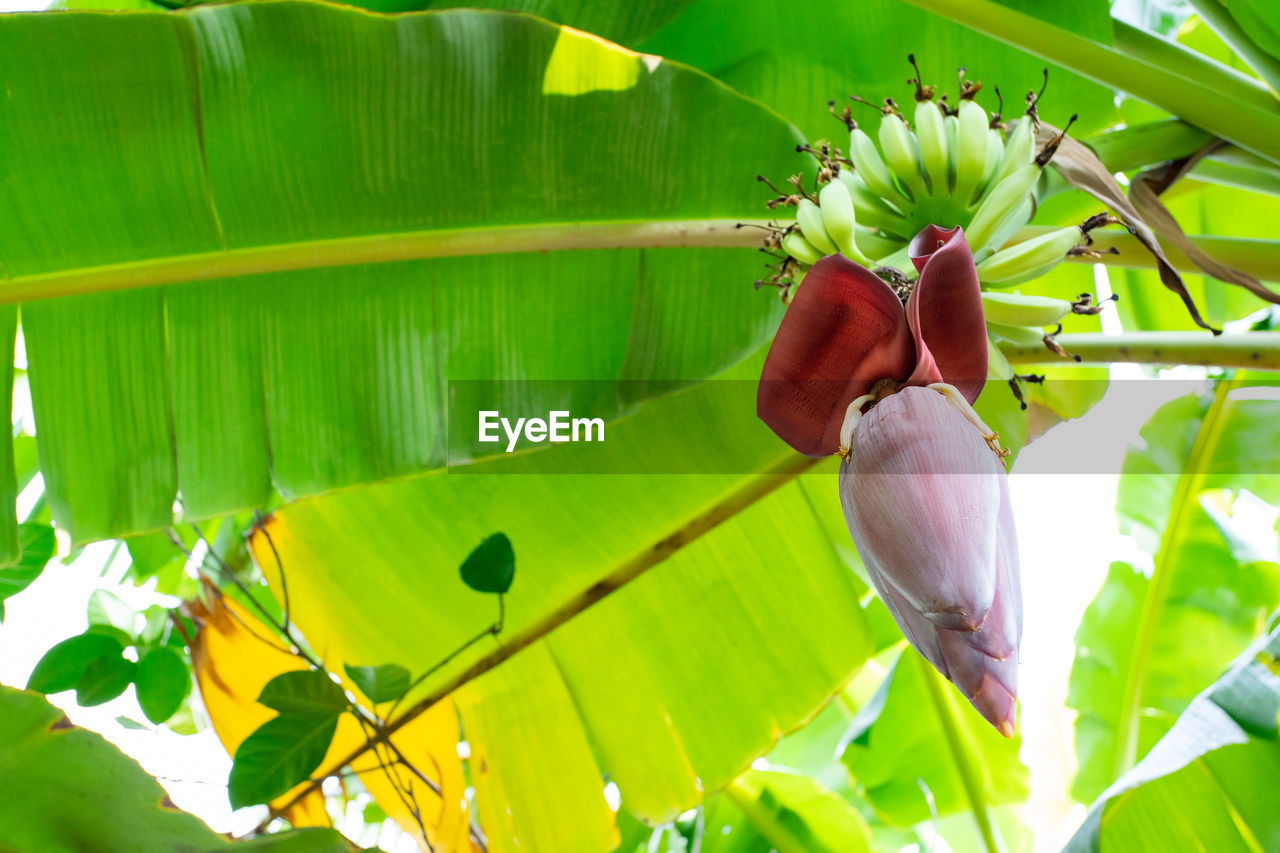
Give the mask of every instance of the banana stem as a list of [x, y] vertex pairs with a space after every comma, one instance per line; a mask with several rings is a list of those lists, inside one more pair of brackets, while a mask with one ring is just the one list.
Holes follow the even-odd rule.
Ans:
[[1280, 196], [1280, 169], [1266, 161], [1240, 149], [1234, 149], [1240, 153], [1256, 160], [1251, 163], [1239, 158], [1225, 159], [1217, 155], [1211, 155], [1198, 163], [1190, 172], [1189, 177], [1204, 182], [1273, 195]]
[[1191, 155], [1213, 138], [1212, 134], [1177, 119], [1163, 119], [1118, 130], [1100, 133], [1079, 140], [1091, 148], [1111, 172], [1126, 172], [1143, 166]]
[[[985, 849], [989, 853], [1005, 853], [1005, 848], [992, 822], [982, 780], [957, 721], [959, 711], [950, 693], [951, 687], [934, 668], [915, 661], [915, 665], [920, 666], [943, 733], [967, 798]], [[906, 649], [902, 654], [911, 654], [911, 649]]]
[[1217, 0], [1188, 0], [1200, 18], [1215, 33], [1265, 82], [1276, 92], [1280, 92], [1280, 61], [1259, 46], [1244, 30], [1225, 5]]
[[[1129, 362], [1147, 364], [1210, 366], [1280, 371], [1280, 332], [1253, 332], [1213, 336], [1206, 332], [1132, 332], [1119, 335], [1094, 333], [1062, 334], [1055, 339], [1066, 351], [1089, 363]], [[1020, 364], [1071, 363], [1052, 354], [1043, 346], [1020, 346], [1003, 343], [1000, 348], [1010, 363]]]
[[1267, 88], [1197, 53], [1161, 39], [1130, 31], [1122, 25], [1115, 26], [1116, 49], [991, 0], [904, 0], [914, 5], [1055, 63], [1107, 87], [1123, 90], [1275, 162], [1280, 162], [1280, 106]]

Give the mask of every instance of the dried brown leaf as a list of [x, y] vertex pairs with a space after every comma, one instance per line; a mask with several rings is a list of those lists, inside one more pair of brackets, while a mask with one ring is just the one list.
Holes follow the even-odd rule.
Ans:
[[[1109, 207], [1129, 228], [1134, 235], [1154, 256], [1162, 283], [1181, 298], [1195, 323], [1217, 335], [1222, 331], [1214, 328], [1204, 320], [1180, 275], [1166, 256], [1154, 232], [1138, 209], [1126, 195], [1111, 173], [1090, 148], [1067, 136], [1063, 138], [1050, 163], [1069, 184], [1090, 194]], [[1042, 146], [1059, 136], [1061, 130], [1041, 121], [1036, 128], [1036, 143]]]
[[1244, 287], [1255, 295], [1269, 302], [1280, 304], [1280, 293], [1276, 293], [1250, 274], [1222, 263], [1206, 253], [1185, 234], [1173, 216], [1158, 197], [1189, 172], [1203, 158], [1225, 143], [1220, 140], [1213, 140], [1193, 155], [1146, 170], [1137, 175], [1130, 186], [1129, 197], [1135, 207], [1160, 237], [1177, 247], [1201, 270], [1222, 281]]

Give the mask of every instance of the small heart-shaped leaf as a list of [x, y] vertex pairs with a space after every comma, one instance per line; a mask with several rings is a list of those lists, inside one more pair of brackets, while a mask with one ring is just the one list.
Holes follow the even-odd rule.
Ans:
[[515, 557], [511, 542], [505, 534], [497, 533], [489, 537], [476, 547], [461, 565], [460, 574], [462, 579], [470, 588], [479, 592], [503, 594], [509, 590], [514, 578], [515, 566]]

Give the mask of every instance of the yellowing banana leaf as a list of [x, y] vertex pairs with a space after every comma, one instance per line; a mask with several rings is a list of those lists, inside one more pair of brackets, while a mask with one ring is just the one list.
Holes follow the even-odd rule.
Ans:
[[[194, 672], [201, 700], [217, 735], [229, 754], [234, 756], [241, 743], [260, 726], [275, 716], [276, 712], [257, 702], [263, 687], [274, 677], [284, 672], [306, 669], [306, 662], [280, 648], [270, 629], [241, 604], [216, 594], [208, 606], [198, 599], [187, 604], [190, 616], [201, 629], [190, 645]], [[315, 792], [289, 809], [284, 816], [296, 827], [330, 825], [323, 794]]]
[[[865, 589], [827, 531], [838, 494], [832, 465], [801, 478], [814, 464], [788, 450], [743, 404], [740, 383], [712, 381], [654, 402], [611, 428], [593, 461], [627, 473], [586, 474], [572, 444], [446, 474], [435, 474], [298, 502], [274, 514], [251, 541], [253, 553], [278, 592], [281, 568], [287, 578], [294, 622], [335, 663], [398, 663], [418, 674], [442, 660], [497, 619], [497, 602], [464, 586], [457, 568], [476, 544], [498, 530], [511, 538], [517, 566], [501, 632], [452, 658], [410, 698], [410, 705], [453, 695], [473, 754], [471, 768], [490, 849], [610, 850], [616, 843], [614, 817], [602, 793], [606, 777], [620, 788], [623, 809], [650, 822], [669, 820], [734, 779], [781, 734], [802, 723], [857, 670], [871, 650], [870, 629], [858, 600]], [[739, 381], [759, 368], [756, 360], [729, 375]]]
[[[192, 657], [202, 699], [218, 737], [233, 757], [241, 742], [277, 713], [256, 701], [265, 684], [279, 674], [306, 668], [305, 661], [277, 646], [270, 628], [239, 602], [217, 595], [209, 605], [195, 600], [187, 605], [201, 629], [192, 645]], [[457, 750], [459, 721], [450, 701], [442, 702], [398, 732], [391, 741], [413, 765], [440, 786], [439, 796], [401, 768], [384, 768], [373, 752], [351, 767], [382, 809], [418, 839], [424, 851], [429, 841], [437, 851], [472, 851], [464, 790], [466, 785]], [[323, 793], [315, 789], [298, 798], [304, 786], [299, 786], [272, 803], [293, 826], [329, 826]], [[340, 761], [367, 740], [356, 718], [344, 714], [322, 765], [322, 772], [333, 773], [342, 769]], [[424, 820], [421, 827], [387, 773], [398, 772], [401, 789], [408, 789]]]
[[795, 130], [775, 113], [689, 68], [520, 14], [460, 10], [385, 16], [348, 7], [288, 1], [204, 5], [177, 12], [17, 14], [0, 17], [0, 77], [6, 85], [0, 132], [0, 302], [21, 302], [42, 469], [55, 520], [78, 542], [165, 527], [178, 495], [191, 518], [265, 504], [273, 487], [290, 498], [467, 462], [471, 444], [450, 440], [443, 418], [451, 380], [589, 379], [605, 383], [568, 400], [525, 389], [520, 401], [542, 410], [565, 406], [611, 420], [652, 394], [713, 374], [755, 350], [772, 331], [782, 306], [750, 287], [759, 274], [758, 235], [735, 224], [766, 215], [756, 173], [787, 174], [802, 167]]

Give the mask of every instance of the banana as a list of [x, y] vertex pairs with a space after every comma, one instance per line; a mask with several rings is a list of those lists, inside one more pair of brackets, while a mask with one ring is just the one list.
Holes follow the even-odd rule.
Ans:
[[806, 198], [799, 201], [797, 212], [797, 221], [805, 239], [824, 255], [834, 254], [840, 251], [828, 234], [824, 226], [823, 217], [817, 204]]
[[1065, 317], [1072, 313], [1072, 303], [1066, 300], [1040, 296], [1005, 293], [982, 292], [981, 296], [986, 322], [1010, 326], [1044, 326], [1058, 323]]
[[975, 262], [979, 263], [986, 259], [1004, 246], [1015, 234], [1029, 223], [1034, 213], [1034, 201], [1032, 196], [1028, 195], [997, 227], [992, 237], [987, 241], [986, 245], [974, 251]]
[[1000, 165], [992, 179], [991, 186], [995, 185], [1021, 168], [1032, 162], [1033, 157], [1034, 133], [1030, 117], [1025, 115], [1014, 124], [1004, 145], [1004, 151]]
[[955, 115], [945, 115], [943, 122], [947, 142], [949, 177], [948, 175], [949, 186], [954, 185], [956, 165], [955, 161], [957, 149], [958, 121]]
[[908, 230], [906, 220], [881, 199], [870, 191], [860, 177], [850, 170], [842, 169], [837, 177], [844, 183], [850, 194], [855, 211], [857, 222], [867, 227], [887, 230], [897, 233]]
[[991, 186], [991, 182], [1000, 164], [1003, 154], [1003, 140], [998, 130], [991, 127], [988, 131], [987, 159], [984, 169], [983, 176], [976, 189], [975, 193], [979, 198]]
[[1008, 381], [1013, 378], [1014, 372], [1012, 367], [994, 339], [988, 334], [988, 377], [1004, 381]]
[[915, 278], [918, 274], [913, 263], [910, 259], [909, 244], [903, 246], [898, 250], [878, 259], [878, 266], [892, 267], [910, 278]]
[[856, 126], [851, 132], [851, 140], [850, 157], [868, 189], [876, 195], [886, 199], [906, 196], [896, 186], [874, 143], [866, 133]]
[[881, 233], [874, 232], [859, 228], [855, 234], [856, 244], [862, 253], [871, 260], [883, 258], [903, 248], [906, 241], [900, 238], [894, 238]]
[[784, 251], [801, 263], [807, 265], [812, 265], [822, 258], [823, 254], [811, 245], [800, 232], [792, 230], [782, 238], [781, 245]]
[[1030, 326], [1011, 326], [995, 323], [988, 323], [987, 330], [989, 339], [997, 343], [1006, 342], [1015, 346], [1024, 347], [1036, 347], [1043, 344], [1045, 332], [1042, 327]]
[[958, 113], [957, 149], [955, 153], [955, 184], [951, 194], [967, 207], [971, 200], [975, 189], [985, 172], [988, 146], [988, 116], [984, 109], [972, 100], [961, 100]]
[[942, 112], [933, 101], [919, 101], [915, 112], [916, 134], [921, 156], [921, 160], [933, 195], [946, 195], [949, 191], [949, 156]]
[[866, 259], [859, 250], [855, 242], [856, 217], [850, 194], [845, 184], [838, 180], [831, 180], [819, 191], [819, 208], [826, 233], [845, 256], [859, 263], [867, 263]]
[[981, 201], [966, 233], [970, 246], [980, 248], [985, 247], [1005, 220], [1016, 211], [1040, 176], [1041, 168], [1033, 164], [1028, 164], [1002, 180], [988, 191]]
[[911, 197], [918, 199], [927, 194], [921, 171], [921, 163], [916, 140], [904, 120], [894, 113], [885, 113], [882, 118], [879, 131], [880, 146], [887, 164], [897, 176], [902, 186], [906, 188]]
[[1042, 273], [1064, 259], [1068, 251], [1078, 243], [1083, 236], [1079, 226], [1068, 226], [1013, 245], [998, 251], [977, 265], [980, 280], [984, 283], [1010, 285], [1023, 281]]

